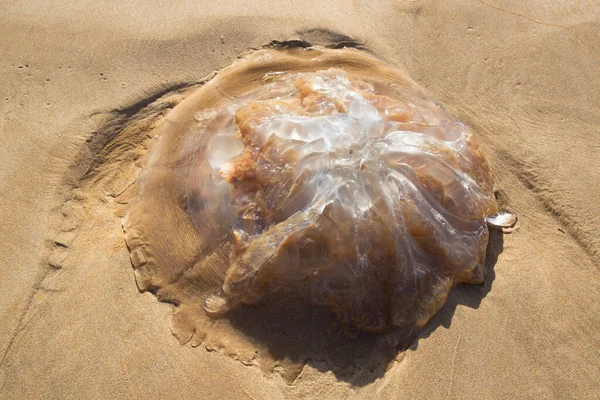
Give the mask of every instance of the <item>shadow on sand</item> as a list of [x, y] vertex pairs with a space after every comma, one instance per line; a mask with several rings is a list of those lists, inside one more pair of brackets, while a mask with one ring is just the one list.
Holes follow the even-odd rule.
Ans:
[[498, 256], [503, 251], [503, 234], [500, 230], [490, 229], [490, 238], [488, 244], [485, 263], [487, 274], [485, 283], [480, 285], [460, 285], [452, 290], [445, 304], [423, 329], [398, 329], [380, 334], [370, 334], [362, 332], [347, 332], [336, 321], [331, 313], [314, 307], [301, 299], [282, 296], [268, 298], [256, 305], [243, 307], [230, 313], [228, 318], [233, 327], [239, 330], [256, 342], [264, 344], [274, 358], [282, 361], [282, 368], [292, 370], [282, 375], [290, 385], [306, 363], [322, 372], [329, 371], [333, 372], [337, 378], [356, 386], [363, 386], [383, 376], [393, 361], [402, 352], [409, 349], [416, 350], [421, 339], [425, 339], [440, 326], [450, 327], [454, 313], [458, 305], [463, 305], [477, 309], [483, 299], [491, 289], [495, 276], [494, 269]]

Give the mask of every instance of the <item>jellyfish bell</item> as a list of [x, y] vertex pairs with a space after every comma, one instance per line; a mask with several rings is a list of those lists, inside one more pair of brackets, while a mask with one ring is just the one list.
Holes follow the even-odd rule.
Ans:
[[499, 217], [489, 167], [471, 132], [403, 73], [357, 50], [310, 49], [260, 50], [226, 68], [173, 109], [159, 128], [157, 138], [151, 147], [138, 182], [139, 189], [123, 222], [139, 289], [156, 291], [159, 298], [176, 303], [192, 317], [176, 319], [196, 334], [203, 329], [202, 314], [217, 324], [231, 312], [261, 302], [268, 294], [299, 295], [316, 306], [330, 309], [341, 322], [366, 332], [380, 332], [389, 327], [422, 327], [441, 308], [454, 284], [482, 282], [488, 231], [486, 223], [507, 223], [508, 217]]

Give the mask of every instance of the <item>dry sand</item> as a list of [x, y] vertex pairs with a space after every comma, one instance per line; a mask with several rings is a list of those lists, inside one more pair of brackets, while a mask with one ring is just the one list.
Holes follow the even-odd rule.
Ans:
[[[516, 398], [596, 398], [600, 390], [600, 235], [600, 32], [600, 5], [595, 1], [563, 2], [482, 0], [369, 2], [353, 1], [276, 2], [261, 0], [250, 3], [209, 1], [152, 5], [145, 1], [106, 5], [95, 2], [6, 2], [0, 6], [0, 64], [3, 74], [0, 89], [0, 292], [0, 398]], [[110, 139], [125, 126], [152, 126], [151, 116], [176, 104], [192, 86], [245, 52], [273, 41], [295, 39], [323, 45], [354, 39], [379, 58], [405, 70], [462, 121], [470, 124], [482, 145], [509, 206], [521, 216], [517, 231], [503, 237], [503, 249], [485, 286], [456, 288], [444, 308], [430, 323], [416, 344], [389, 365], [372, 371], [355, 367], [351, 376], [338, 377], [327, 364], [309, 363], [291, 385], [277, 373], [268, 374], [218, 353], [177, 343], [168, 327], [172, 307], [137, 291], [118, 216], [121, 211], [114, 196], [127, 188], [136, 169], [122, 172], [101, 161], [121, 148], [110, 148]], [[132, 146], [143, 142], [143, 137], [135, 137]]]

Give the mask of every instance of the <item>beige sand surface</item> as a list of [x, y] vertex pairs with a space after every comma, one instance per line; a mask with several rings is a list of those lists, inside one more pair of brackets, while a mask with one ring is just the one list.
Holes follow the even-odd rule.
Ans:
[[[96, 2], [4, 2], [0, 7], [0, 114], [0, 398], [415, 398], [596, 398], [600, 390], [600, 213], [600, 5], [595, 1], [565, 2], [489, 0], [439, 1], [335, 1], [279, 2], [260, 0], [252, 2], [134, 2], [107, 4]], [[308, 364], [293, 383], [202, 347], [181, 346], [168, 329], [171, 305], [157, 302], [154, 296], [137, 292], [114, 196], [127, 188], [135, 172], [106, 168], [86, 174], [110, 154], [116, 154], [109, 140], [125, 126], [152, 126], [155, 111], [168, 109], [186, 95], [186, 89], [245, 52], [277, 40], [294, 39], [325, 45], [352, 39], [385, 61], [405, 70], [455, 115], [472, 126], [492, 166], [498, 186], [520, 217], [518, 231], [503, 238], [503, 250], [485, 287], [456, 288], [442, 311], [431, 321], [418, 343], [389, 365], [372, 371], [355, 367], [351, 376], [338, 376], [325, 364]], [[132, 137], [132, 145], [143, 143], [143, 137]]]

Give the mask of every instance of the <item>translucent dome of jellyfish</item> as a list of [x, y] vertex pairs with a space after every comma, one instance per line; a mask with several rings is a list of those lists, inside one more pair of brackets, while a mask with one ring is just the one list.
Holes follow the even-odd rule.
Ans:
[[331, 310], [340, 323], [366, 332], [380, 332], [389, 327], [422, 327], [441, 308], [454, 284], [483, 282], [488, 231], [486, 217], [498, 211], [489, 167], [472, 133], [405, 74], [358, 50], [310, 49], [259, 50], [225, 68], [170, 111], [159, 126], [138, 180], [138, 191], [123, 222], [139, 289], [154, 291], [160, 299], [207, 314], [209, 320], [226, 319], [230, 312], [261, 302], [267, 294], [302, 297], [313, 305]]

